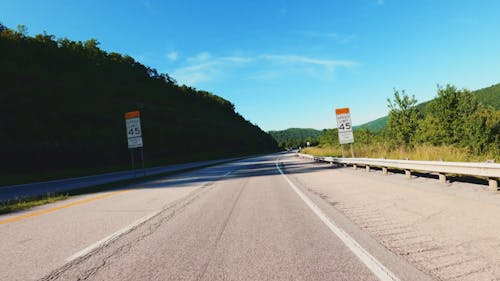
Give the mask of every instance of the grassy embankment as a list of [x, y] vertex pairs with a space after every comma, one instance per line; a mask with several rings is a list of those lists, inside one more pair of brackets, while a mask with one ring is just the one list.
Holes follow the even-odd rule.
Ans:
[[4, 202], [0, 203], [0, 214], [4, 214], [27, 209], [34, 207], [67, 199], [69, 195], [47, 195], [42, 198], [34, 199], [27, 199], [19, 200]]
[[[354, 144], [355, 157], [397, 159], [423, 160], [438, 161], [469, 162], [484, 162], [488, 160], [495, 159], [495, 163], [500, 161], [500, 155], [474, 155], [466, 148], [460, 148], [452, 146], [437, 146], [423, 145], [412, 148], [407, 148], [401, 147], [398, 149], [391, 149], [386, 145], [381, 144], [359, 145]], [[319, 156], [341, 156], [341, 150], [340, 146], [336, 147], [328, 146], [318, 146], [314, 147], [306, 148], [301, 151], [304, 153]], [[346, 157], [350, 157], [350, 152], [349, 147], [347, 144], [344, 148]]]

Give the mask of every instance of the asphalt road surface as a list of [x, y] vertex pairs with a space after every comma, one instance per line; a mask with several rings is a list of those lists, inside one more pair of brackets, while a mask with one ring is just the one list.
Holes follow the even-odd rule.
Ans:
[[379, 243], [336, 209], [334, 205], [302, 183], [299, 176], [310, 173], [315, 168], [296, 161], [293, 153], [264, 156], [207, 168], [128, 187], [121, 190], [75, 197], [68, 200], [18, 213], [0, 216], [0, 280], [429, 280], [429, 277]]

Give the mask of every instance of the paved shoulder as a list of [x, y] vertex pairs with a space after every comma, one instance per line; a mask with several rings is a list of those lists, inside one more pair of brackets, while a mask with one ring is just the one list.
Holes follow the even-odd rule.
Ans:
[[422, 178], [407, 180], [403, 175], [395, 174], [387, 176], [378, 171], [367, 172], [363, 169], [335, 168], [326, 164], [322, 164], [290, 158], [288, 171], [293, 179], [320, 196], [337, 211], [353, 222], [386, 248], [437, 280], [495, 280], [500, 279], [500, 209], [499, 196], [486, 191], [487, 186], [456, 182], [444, 185], [433, 179]]

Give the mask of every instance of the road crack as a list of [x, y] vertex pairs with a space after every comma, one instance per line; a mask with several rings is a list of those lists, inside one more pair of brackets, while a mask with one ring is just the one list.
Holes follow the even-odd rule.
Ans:
[[162, 224], [170, 220], [206, 193], [212, 190], [212, 186], [210, 187], [197, 189], [186, 197], [173, 202], [164, 206], [160, 212], [150, 219], [136, 226], [129, 231], [125, 233], [111, 243], [104, 245], [73, 261], [62, 266], [39, 280], [42, 281], [56, 280], [63, 276], [63, 275], [84, 262], [89, 260], [93, 256], [104, 251], [112, 245], [116, 245], [116, 242], [128, 234], [149, 222], [151, 222], [156, 218], [160, 218], [150, 225], [148, 231], [138, 237], [114, 250], [109, 254], [103, 257], [99, 265], [93, 267], [85, 271], [85, 273], [76, 280], [87, 280], [97, 273], [108, 264], [111, 259], [125, 255], [129, 252], [133, 245], [143, 240], [154, 233]]
[[202, 280], [202, 279], [206, 272], [214, 254], [218, 247], [220, 241], [234, 212], [234, 210], [237, 204], [238, 203], [243, 192], [246, 188], [247, 184], [249, 180], [250, 179], [246, 178], [239, 190], [237, 195], [232, 205], [230, 210], [223, 223], [221, 229], [218, 233], [209, 255], [207, 256], [207, 260], [202, 267], [202, 268], [196, 280]]

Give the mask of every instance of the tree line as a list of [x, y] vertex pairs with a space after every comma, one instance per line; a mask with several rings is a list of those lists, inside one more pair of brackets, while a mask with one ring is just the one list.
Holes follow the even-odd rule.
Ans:
[[319, 144], [318, 139], [317, 139], [321, 132], [322, 131], [310, 128], [289, 128], [289, 129], [277, 131], [271, 131], [267, 132], [278, 142], [279, 147], [284, 148], [290, 148], [305, 147], [308, 141], [311, 145], [315, 145]]
[[[392, 99], [388, 99], [389, 112], [387, 125], [382, 130], [374, 131], [364, 128], [359, 128], [354, 130], [355, 145], [364, 157], [384, 157], [392, 152], [399, 150], [407, 154], [411, 151], [420, 150], [414, 157], [425, 158], [422, 154], [423, 148], [430, 150], [435, 150], [435, 154], [452, 153], [461, 153], [465, 155], [461, 159], [471, 159], [498, 158], [500, 154], [500, 111], [493, 106], [480, 101], [474, 93], [466, 89], [458, 89], [450, 84], [443, 87], [438, 87], [436, 98], [423, 104], [418, 105], [415, 96], [410, 96], [404, 91], [395, 90]], [[337, 129], [324, 129], [317, 139], [320, 147], [339, 147]], [[442, 159], [450, 155], [436, 155]], [[438, 150], [444, 146], [445, 150]]]
[[417, 100], [413, 97], [409, 97], [406, 93], [395, 91], [393, 101], [389, 100], [389, 106], [390, 110], [386, 135], [391, 145], [402, 145], [411, 147], [422, 144], [427, 144], [436, 146], [445, 145], [451, 145], [470, 149], [471, 153], [478, 154], [490, 153], [494, 155], [500, 155], [500, 111], [490, 106], [482, 104], [472, 92], [466, 89], [458, 89], [451, 85], [438, 88], [437, 97], [430, 102], [424, 112], [416, 107]]
[[178, 84], [172, 77], [140, 63], [130, 56], [101, 50], [97, 40], [75, 41], [65, 38], [58, 38], [46, 33], [28, 36], [25, 26], [19, 26], [17, 30], [12, 30], [0, 24], [0, 130], [0, 147], [2, 151], [2, 171], [7, 174], [54, 173], [62, 170], [81, 169], [98, 169], [111, 166], [127, 167], [129, 160], [123, 113], [139, 109], [141, 113], [146, 160], [151, 166], [189, 160], [197, 160], [273, 151], [278, 147], [272, 137], [237, 113], [231, 102], [209, 92]]

